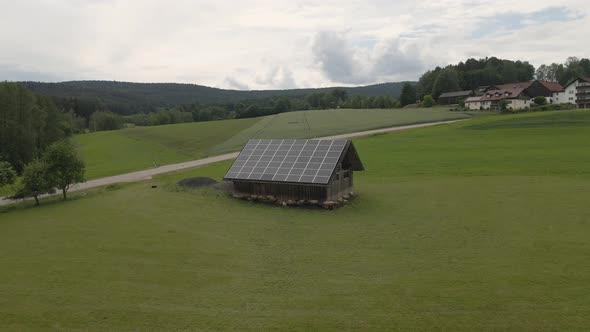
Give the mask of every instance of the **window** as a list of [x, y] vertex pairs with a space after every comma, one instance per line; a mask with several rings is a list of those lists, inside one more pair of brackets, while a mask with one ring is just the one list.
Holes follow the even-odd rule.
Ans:
[[350, 176], [350, 171], [345, 171], [343, 175], [344, 178], [349, 178]]

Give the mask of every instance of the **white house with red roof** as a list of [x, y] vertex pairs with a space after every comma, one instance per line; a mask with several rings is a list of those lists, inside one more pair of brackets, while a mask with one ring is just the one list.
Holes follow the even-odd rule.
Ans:
[[540, 96], [544, 96], [549, 103], [562, 103], [568, 101], [561, 101], [564, 97], [565, 89], [558, 83], [545, 81], [535, 80], [533, 81], [521, 82], [490, 86], [485, 88], [482, 96], [470, 97], [465, 100], [465, 107], [472, 110], [499, 110], [502, 101], [506, 101], [507, 108], [516, 110], [531, 107], [534, 102], [534, 98]]

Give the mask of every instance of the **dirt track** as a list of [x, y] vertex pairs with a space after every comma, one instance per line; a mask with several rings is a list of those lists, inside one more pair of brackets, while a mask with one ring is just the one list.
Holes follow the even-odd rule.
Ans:
[[[217, 156], [179, 163], [166, 165], [155, 168], [113, 176], [91, 180], [71, 187], [70, 191], [75, 191], [82, 190], [123, 182], [134, 182], [148, 179], [155, 175], [202, 166], [221, 161], [237, 158], [238, 152], [234, 152]], [[322, 137], [319, 139], [343, 139], [366, 136], [377, 134], [438, 125], [452, 123], [460, 121], [464, 121], [464, 119], [456, 120], [435, 122], [385, 128], [337, 135], [333, 136]], [[0, 206], [13, 203], [13, 201], [0, 199]]]

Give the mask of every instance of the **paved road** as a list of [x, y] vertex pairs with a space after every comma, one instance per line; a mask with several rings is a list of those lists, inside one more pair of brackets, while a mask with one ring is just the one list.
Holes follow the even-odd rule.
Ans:
[[[78, 184], [71, 187], [69, 191], [75, 191], [88, 189], [116, 183], [127, 182], [135, 182], [149, 179], [155, 175], [202, 166], [221, 161], [237, 158], [238, 152], [221, 155], [196, 160], [173, 164], [166, 165], [155, 168], [113, 176], [91, 180], [84, 183]], [[377, 134], [438, 125], [452, 123], [460, 121], [464, 121], [464, 119], [456, 120], [436, 122], [418, 124], [394, 127], [372, 130], [350, 133], [332, 136], [322, 137], [319, 139], [343, 139], [373, 135]], [[0, 198], [0, 206], [11, 204], [13, 201]]]

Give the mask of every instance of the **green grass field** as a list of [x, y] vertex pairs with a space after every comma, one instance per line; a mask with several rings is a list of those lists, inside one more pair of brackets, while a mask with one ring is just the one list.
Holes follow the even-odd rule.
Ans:
[[159, 165], [185, 161], [239, 150], [249, 138], [302, 138], [317, 137], [408, 124], [467, 118], [472, 116], [464, 113], [450, 112], [443, 108], [434, 109], [358, 110], [335, 110], [290, 112], [259, 118], [192, 123], [147, 127], [138, 127], [108, 132], [101, 132], [76, 136], [75, 140], [79, 146], [87, 165], [87, 177], [91, 179], [149, 168], [155, 163]]
[[199, 169], [160, 176], [148, 182], [120, 185], [77, 194], [67, 203], [48, 198], [40, 208], [31, 208], [30, 202], [0, 212], [0, 320], [0, 330], [320, 330], [449, 330], [453, 331], [506, 330], [526, 331], [585, 330], [590, 326], [590, 204], [589, 111], [568, 111], [482, 118], [460, 123], [373, 136], [353, 141], [367, 170], [354, 175], [359, 196], [349, 206], [333, 211], [270, 207], [236, 200], [213, 189], [179, 190], [174, 182], [189, 176], [209, 176], [220, 179], [230, 163], [226, 162]]

